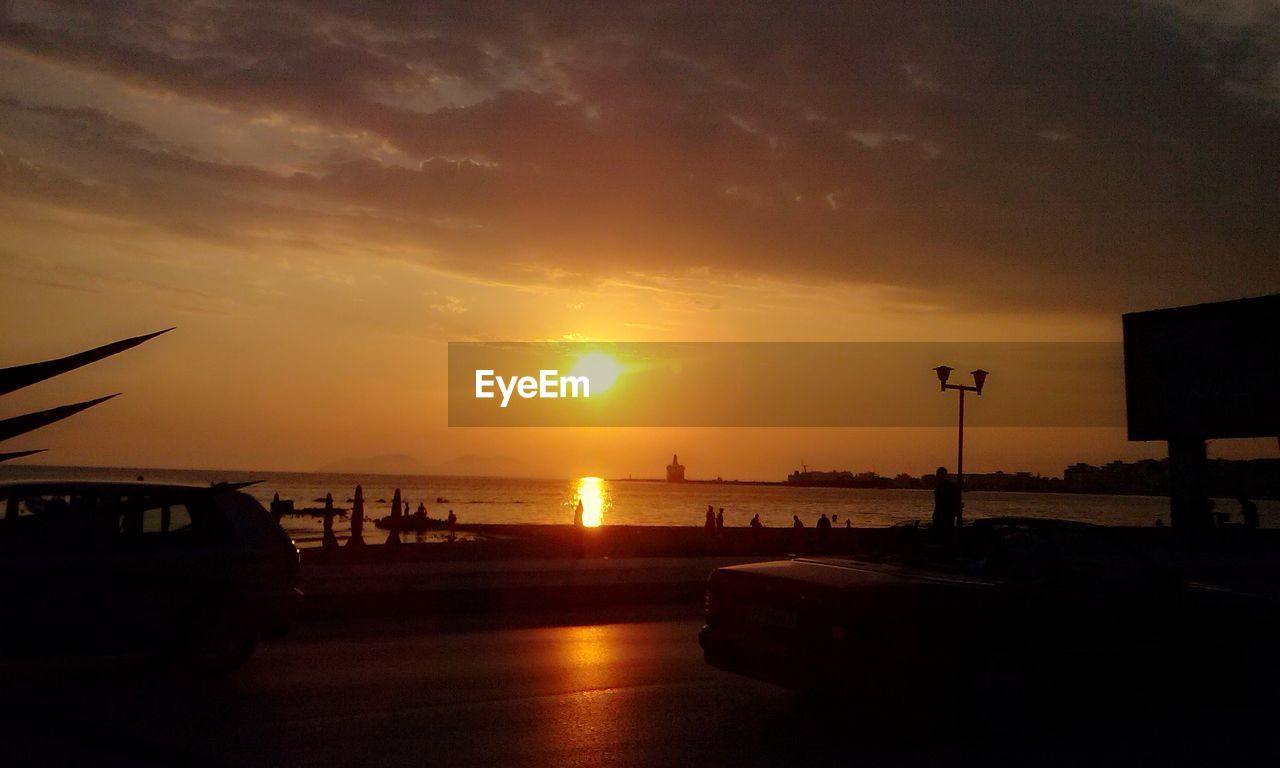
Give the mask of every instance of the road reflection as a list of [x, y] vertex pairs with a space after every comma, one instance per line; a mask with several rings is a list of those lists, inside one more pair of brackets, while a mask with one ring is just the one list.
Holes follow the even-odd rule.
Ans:
[[608, 751], [616, 748], [622, 734], [627, 732], [635, 714], [630, 709], [631, 699], [622, 694], [618, 667], [625, 664], [626, 651], [622, 644], [623, 626], [585, 626], [565, 628], [558, 631], [560, 642], [555, 653], [561, 689], [569, 692], [540, 710], [540, 716], [545, 718], [544, 727], [537, 729], [545, 738], [538, 751], [547, 754], [565, 756], [591, 754], [598, 755], [600, 763], [608, 762]]

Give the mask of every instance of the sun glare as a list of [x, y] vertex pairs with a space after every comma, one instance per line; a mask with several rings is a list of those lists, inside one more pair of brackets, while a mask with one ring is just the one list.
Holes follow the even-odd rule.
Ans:
[[608, 354], [600, 352], [591, 352], [578, 359], [570, 374], [574, 376], [585, 376], [589, 378], [591, 395], [594, 396], [607, 390], [612, 386], [623, 371], [623, 366], [616, 360]]
[[578, 498], [583, 507], [583, 518], [582, 522], [584, 527], [599, 527], [602, 523], [605, 504], [605, 484], [603, 479], [598, 477], [582, 477], [578, 482], [577, 492]]

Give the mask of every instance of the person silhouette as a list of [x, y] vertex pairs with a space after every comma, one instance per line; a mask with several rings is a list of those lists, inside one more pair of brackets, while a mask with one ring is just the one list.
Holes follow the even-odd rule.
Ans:
[[724, 508], [719, 508], [717, 515], [715, 517], [715, 527], [718, 529], [724, 529]]
[[425, 522], [427, 518], [427, 511], [424, 503], [420, 499], [420, 502], [415, 513], [415, 517], [417, 520]]
[[446, 521], [448, 532], [448, 540], [453, 541], [456, 536], [456, 531], [457, 517], [452, 509], [449, 509]]
[[817, 535], [817, 539], [820, 550], [825, 548], [829, 545], [829, 541], [832, 529], [831, 521], [825, 513], [821, 513], [815, 525]]
[[763, 524], [758, 513], [753, 516], [750, 522], [751, 528], [757, 530], [763, 528]]
[[584, 519], [584, 507], [580, 498], [575, 506], [573, 526], [573, 557], [580, 560], [585, 554]]
[[801, 529], [806, 528], [804, 524], [797, 515], [793, 515], [793, 529]]
[[938, 467], [935, 474], [936, 480], [934, 491], [934, 507], [932, 521], [934, 531], [940, 534], [949, 533], [954, 530], [955, 522], [961, 511], [962, 505], [960, 490], [957, 484], [949, 478], [947, 469], [943, 467]]
[[322, 547], [325, 549], [334, 549], [338, 547], [338, 543], [333, 528], [334, 510], [332, 493], [326, 493], [323, 515], [323, 530]]
[[387, 538], [385, 544], [390, 545], [398, 545], [401, 543], [400, 532], [400, 527], [402, 519], [401, 500], [401, 491], [397, 488], [394, 492], [392, 502], [389, 524], [389, 533]]
[[352, 503], [352, 508], [350, 528], [351, 528], [348, 546], [360, 546], [365, 543], [363, 539], [364, 509], [364, 500], [362, 486], [358, 484], [355, 489], [354, 497]]
[[713, 529], [716, 527], [716, 523], [713, 505], [708, 504], [705, 518], [704, 527], [708, 529]]
[[1238, 496], [1237, 500], [1240, 506], [1240, 513], [1244, 527], [1247, 529], [1257, 529], [1259, 526], [1259, 511], [1257, 505], [1249, 499], [1243, 496]]

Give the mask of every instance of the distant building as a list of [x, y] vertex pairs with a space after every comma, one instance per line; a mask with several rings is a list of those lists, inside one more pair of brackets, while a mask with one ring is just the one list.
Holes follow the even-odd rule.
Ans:
[[673, 454], [672, 460], [671, 464], [666, 467], [666, 480], [669, 482], [685, 482], [685, 467], [679, 463], [677, 455]]
[[1068, 491], [1086, 493], [1163, 495], [1169, 493], [1168, 461], [1145, 459], [1131, 463], [1113, 461], [1099, 467], [1079, 462], [1069, 466], [1064, 470], [1063, 484]]
[[889, 487], [890, 481], [874, 472], [868, 472], [854, 473], [846, 470], [832, 471], [822, 471], [808, 470], [807, 466], [802, 466], [802, 469], [794, 471], [787, 476], [786, 483], [792, 485], [810, 487], [841, 487], [864, 488], [882, 488]]

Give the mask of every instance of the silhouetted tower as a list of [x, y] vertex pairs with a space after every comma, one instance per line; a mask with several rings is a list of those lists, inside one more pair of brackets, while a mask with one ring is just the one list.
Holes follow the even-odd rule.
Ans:
[[669, 482], [685, 482], [685, 467], [679, 463], [677, 455], [673, 454], [672, 463], [666, 467], [666, 480]]

